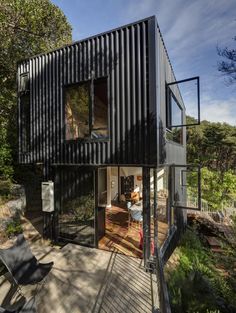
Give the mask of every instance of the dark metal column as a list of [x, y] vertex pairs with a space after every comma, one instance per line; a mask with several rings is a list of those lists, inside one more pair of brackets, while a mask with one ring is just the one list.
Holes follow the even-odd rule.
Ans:
[[53, 223], [53, 239], [54, 241], [58, 241], [59, 233], [59, 214], [61, 206], [61, 200], [60, 202], [61, 196], [60, 187], [61, 189], [60, 182], [60, 171], [55, 166], [54, 173], [54, 204]]
[[143, 167], [143, 236], [144, 240], [143, 245], [143, 249], [144, 263], [146, 267], [148, 261], [150, 257], [150, 234], [151, 236], [150, 227], [150, 216], [151, 218], [150, 209], [150, 169], [151, 168]]
[[157, 193], [157, 169], [155, 168], [153, 169], [154, 187], [154, 211], [153, 215], [154, 219], [154, 254], [157, 255], [158, 243], [158, 210]]

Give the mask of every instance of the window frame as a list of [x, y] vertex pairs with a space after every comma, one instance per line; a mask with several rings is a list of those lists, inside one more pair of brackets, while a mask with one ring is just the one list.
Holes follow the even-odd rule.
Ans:
[[[171, 200], [171, 206], [178, 209], [183, 209], [201, 211], [201, 202], [202, 198], [201, 193], [202, 195], [201, 184], [201, 167], [200, 165], [190, 164], [171, 164], [170, 166], [172, 174], [173, 188]], [[175, 180], [176, 174], [176, 169], [180, 168], [180, 184], [181, 188], [185, 188], [189, 186], [186, 184], [184, 184], [183, 173], [187, 171], [188, 172], [196, 172], [197, 174], [197, 186], [196, 186], [198, 194], [197, 193], [198, 205], [196, 208], [186, 206], [179, 204], [181, 205], [175, 203], [176, 179]], [[183, 168], [187, 168], [184, 171]]]
[[173, 128], [180, 128], [181, 134], [181, 138], [180, 142], [176, 141], [175, 140], [166, 138], [169, 142], [182, 146], [183, 146], [183, 126], [181, 125], [175, 125], [171, 126], [172, 112], [172, 104], [171, 99], [173, 98], [179, 108], [181, 112], [181, 120], [183, 124], [183, 113], [184, 111], [180, 104], [175, 95], [167, 83], [166, 85], [166, 132], [170, 134], [173, 134]]
[[[201, 105], [200, 107], [200, 78], [199, 76], [195, 76], [193, 77], [181, 80], [168, 83], [166, 83], [166, 90], [171, 88], [170, 87], [170, 86], [175, 85], [181, 84], [187, 82], [195, 80], [197, 81], [197, 104], [198, 116], [196, 120], [196, 123], [192, 123], [188, 124], [187, 123], [179, 125], [174, 126], [177, 127], [184, 127], [200, 125]], [[167, 101], [166, 102], [167, 104]]]
[[[30, 91], [30, 83], [29, 72], [24, 72], [20, 74], [19, 77], [19, 82], [18, 89], [19, 87], [18, 91], [20, 95], [24, 95], [29, 93]], [[27, 82], [26, 87], [24, 90], [22, 87], [22, 79], [23, 77], [27, 77]]]
[[[30, 98], [30, 94], [28, 93], [22, 93], [19, 99], [20, 105], [20, 111], [19, 109], [20, 117], [20, 126], [21, 146], [21, 154], [25, 155], [25, 154], [29, 153], [30, 149], [31, 127], [31, 115]], [[26, 109], [26, 103], [28, 107]], [[27, 101], [24, 100], [27, 99]]]
[[[81, 142], [92, 142], [109, 141], [110, 139], [110, 121], [109, 116], [110, 116], [109, 85], [109, 78], [106, 74], [106, 76], [98, 77], [94, 78], [94, 77], [89, 78], [89, 79], [73, 83], [63, 85], [63, 102], [64, 122], [64, 142], [66, 143]], [[85, 85], [83, 84], [89, 83], [89, 137], [85, 138], [67, 139], [66, 138], [66, 89], [71, 87]], [[94, 82], [97, 80], [102, 80], [100, 79], [105, 79], [107, 83], [107, 90], [106, 94], [107, 100], [107, 136], [102, 138], [93, 138], [92, 136], [94, 117]]]

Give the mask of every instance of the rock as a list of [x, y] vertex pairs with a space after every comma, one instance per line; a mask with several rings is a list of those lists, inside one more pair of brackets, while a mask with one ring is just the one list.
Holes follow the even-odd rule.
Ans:
[[15, 184], [11, 186], [11, 188], [10, 192], [13, 196], [18, 197], [25, 197], [25, 190], [24, 186], [17, 184]]
[[9, 210], [11, 215], [14, 215], [18, 213], [23, 212], [25, 207], [25, 203], [24, 199], [20, 198], [19, 199], [13, 200], [10, 201], [6, 203], [6, 205]]

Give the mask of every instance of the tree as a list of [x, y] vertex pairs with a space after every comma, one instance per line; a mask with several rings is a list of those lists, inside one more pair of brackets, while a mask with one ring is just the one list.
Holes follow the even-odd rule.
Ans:
[[226, 205], [231, 202], [235, 200], [236, 196], [236, 175], [230, 170], [224, 173], [223, 179], [219, 172], [207, 169], [205, 166], [201, 171], [202, 181], [201, 179], [202, 198], [207, 201], [210, 209], [220, 210], [222, 205]]
[[[213, 123], [206, 121], [202, 121], [200, 125], [195, 127], [188, 128], [187, 133], [187, 153], [188, 163], [199, 163], [209, 169], [218, 171], [221, 173], [221, 177], [223, 177], [224, 173], [229, 170], [235, 171], [236, 165], [236, 127], [225, 123]], [[192, 117], [187, 117], [188, 121]]]
[[16, 137], [17, 132], [16, 123], [16, 67], [17, 61], [21, 60], [33, 55], [51, 50], [63, 45], [71, 42], [71, 27], [62, 11], [48, 0], [1, 0], [0, 5], [0, 102], [0, 177], [8, 178], [12, 164], [11, 159], [16, 160], [16, 154], [17, 141]]
[[[227, 47], [223, 48], [217, 47], [217, 49], [218, 55], [224, 58], [224, 60], [220, 61], [218, 64], [218, 69], [222, 74], [227, 76], [228, 80], [228, 84], [231, 84], [236, 83], [236, 49], [231, 49]], [[235, 35], [234, 40], [236, 43], [236, 37]]]
[[[220, 209], [222, 205], [229, 203], [236, 199], [236, 127], [225, 123], [212, 123], [208, 121], [202, 121], [199, 126], [193, 127], [187, 129], [187, 158], [188, 163], [199, 164], [202, 166], [201, 173], [201, 180], [202, 198], [208, 202], [209, 208], [214, 209]], [[197, 177], [193, 176], [190, 184], [192, 187], [192, 193], [196, 192]], [[193, 117], [187, 117], [187, 121], [194, 122]]]

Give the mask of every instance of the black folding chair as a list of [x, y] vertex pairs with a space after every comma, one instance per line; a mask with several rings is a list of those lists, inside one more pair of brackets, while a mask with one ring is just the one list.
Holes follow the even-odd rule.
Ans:
[[5, 309], [0, 306], [0, 313], [36, 313], [36, 309], [35, 302], [34, 298], [32, 298], [27, 302], [23, 305], [23, 306], [19, 308], [14, 310], [6, 309]]
[[19, 287], [22, 285], [29, 285], [38, 284], [44, 281], [47, 275], [52, 268], [53, 262], [42, 264], [44, 263], [39, 263], [35, 256], [32, 253], [30, 248], [23, 235], [24, 234], [20, 234], [17, 238], [16, 243], [11, 247], [7, 249], [0, 249], [0, 258], [12, 276], [15, 282]]

